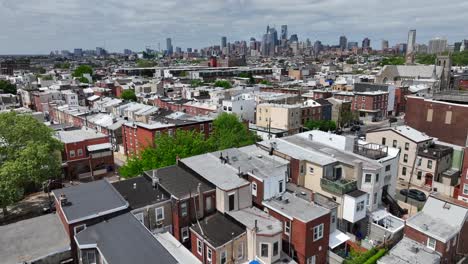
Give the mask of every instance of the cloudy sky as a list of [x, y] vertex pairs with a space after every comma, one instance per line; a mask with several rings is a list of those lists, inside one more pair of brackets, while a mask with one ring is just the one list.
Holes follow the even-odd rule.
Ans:
[[308, 38], [312, 41], [318, 40], [330, 44], [337, 44], [339, 35], [345, 34], [349, 41], [361, 42], [364, 37], [370, 37], [372, 46], [380, 48], [381, 39], [388, 39], [391, 46], [398, 42], [406, 42], [408, 28], [417, 28], [417, 43], [426, 43], [431, 38], [439, 36], [448, 38], [450, 43], [468, 38], [467, 21], [468, 0], [462, 0], [317, 0], [131, 0], [0, 0], [0, 54], [29, 54], [48, 53], [52, 50], [104, 47], [112, 51], [121, 51], [125, 48], [139, 51], [148, 46], [155, 48], [161, 42], [161, 48], [165, 48], [165, 37], [172, 37], [174, 46], [198, 48], [220, 43], [220, 36], [227, 35], [228, 41], [239, 40], [248, 40], [252, 37], [260, 38], [268, 24], [278, 26], [287, 23], [290, 33], [298, 33], [300, 41]]

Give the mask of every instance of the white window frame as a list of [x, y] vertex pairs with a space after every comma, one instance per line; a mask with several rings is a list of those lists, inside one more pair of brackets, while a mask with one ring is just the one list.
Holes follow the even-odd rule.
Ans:
[[288, 235], [288, 236], [290, 235], [291, 227], [291, 222], [287, 220], [284, 223], [284, 234]]
[[257, 187], [258, 187], [256, 182], [252, 182], [252, 195], [256, 197], [257, 195]]
[[[80, 224], [82, 225], [78, 225], [73, 228], [74, 229], [74, 233], [75, 235], [80, 232], [85, 230], [87, 228], [86, 224]], [[78, 231], [76, 230], [80, 228], [84, 228], [82, 230]]]
[[[189, 228], [187, 227], [182, 227], [181, 229], [181, 233], [182, 241], [184, 242], [188, 240], [189, 238]], [[186, 233], [186, 235], [183, 234]]]
[[[371, 183], [372, 181], [372, 174], [367, 173], [366, 175], [365, 173], [365, 183]], [[368, 181], [368, 177], [369, 175], [369, 179]]]
[[76, 155], [75, 150], [70, 150], [69, 152], [69, 156], [72, 158], [76, 157]]
[[464, 195], [468, 195], [468, 183], [464, 183], [463, 188], [463, 193]]
[[77, 150], [77, 154], [79, 157], [83, 156], [83, 148], [82, 150], [81, 148]]
[[240, 260], [244, 258], [244, 242], [240, 242], [237, 247], [237, 259]]
[[197, 239], [197, 252], [201, 257], [202, 255], [202, 243], [198, 237]]
[[212, 263], [212, 249], [208, 247], [207, 248], [207, 261], [210, 263]]
[[309, 172], [310, 174], [314, 174], [314, 169], [311, 165], [311, 167], [309, 167]]
[[284, 180], [280, 180], [279, 182], [278, 180], [278, 188], [280, 189], [278, 189], [281, 194], [284, 190], [284, 186], [285, 188], [284, 184]]
[[[269, 258], [269, 243], [260, 243], [260, 256], [263, 258]], [[266, 254], [266, 256], [263, 255], [262, 245], [263, 246], [265, 245], [267, 247]]]
[[184, 217], [188, 215], [188, 213], [187, 202], [183, 202], [180, 204], [181, 216]]
[[308, 258], [307, 259], [307, 264], [316, 264], [316, 256], [314, 255]]
[[[430, 249], [434, 250], [436, 249], [437, 241], [436, 239], [429, 237], [428, 236], [427, 243], [427, 247]], [[431, 246], [432, 243], [430, 242], [433, 242], [433, 246]]]
[[[157, 207], [159, 208], [155, 208], [155, 217], [156, 221], [163, 221], [165, 218], [164, 211], [164, 207]], [[161, 210], [162, 216], [162, 218], [158, 218], [158, 210]]]
[[222, 264], [226, 264], [227, 262], [227, 254], [226, 250], [225, 250], [221, 252], [220, 257], [220, 263]]
[[321, 239], [322, 238], [323, 238], [324, 229], [324, 225], [323, 223], [318, 225], [314, 227], [313, 228], [313, 241], [316, 241]]
[[[273, 243], [272, 248], [272, 255], [273, 257], [278, 255], [280, 252], [279, 246], [279, 242], [277, 241]], [[277, 251], [275, 255], [275, 252], [275, 244], [277, 247]]]
[[144, 224], [144, 214], [142, 213], [136, 213], [135, 215], [134, 213], [135, 218], [141, 223]]
[[204, 124], [200, 124], [200, 132], [204, 132]]

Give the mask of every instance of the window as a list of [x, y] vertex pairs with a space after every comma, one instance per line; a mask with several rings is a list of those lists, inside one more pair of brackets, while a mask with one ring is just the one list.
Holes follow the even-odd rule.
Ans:
[[209, 123], [209, 131], [212, 131], [212, 123]]
[[84, 251], [80, 251], [82, 252], [82, 263], [85, 264], [96, 264], [97, 262], [96, 258], [96, 254], [94, 250], [88, 250]]
[[257, 196], [257, 184], [254, 182], [252, 182], [252, 194], [253, 196]]
[[315, 241], [321, 239], [323, 237], [323, 233], [324, 225], [322, 224], [319, 225], [314, 227], [313, 230], [313, 240]]
[[173, 135], [173, 130], [171, 129], [168, 130], [168, 135], [172, 137]]
[[228, 210], [230, 211], [235, 210], [235, 193], [231, 193], [233, 194], [229, 194], [228, 199], [228, 203], [229, 201], [228, 206], [229, 206]]
[[392, 146], [395, 148], [397, 147], [397, 140], [393, 140]]
[[202, 253], [202, 243], [197, 237], [197, 252], [201, 257]]
[[307, 264], [316, 264], [316, 256], [315, 255], [310, 257], [307, 259]]
[[366, 183], [370, 183], [372, 179], [372, 175], [370, 174], [365, 174], [365, 181]]
[[244, 243], [242, 242], [241, 241], [237, 248], [237, 259], [241, 259], [243, 258], [244, 250]]
[[452, 111], [446, 111], [445, 122], [445, 124], [451, 124], [452, 116]]
[[180, 205], [181, 211], [181, 216], [183, 217], [187, 215], [187, 204], [186, 202], [182, 202]]
[[136, 214], [135, 215], [136, 219], [141, 223], [144, 224], [144, 218], [143, 213], [138, 213]]
[[378, 193], [376, 193], [378, 192], [374, 193], [373, 202], [373, 204], [377, 204]]
[[427, 167], [428, 169], [432, 169], [432, 160], [428, 160]]
[[204, 132], [204, 124], [200, 124], [200, 131], [203, 132]]
[[206, 197], [205, 200], [205, 210], [207, 211], [211, 211], [212, 209], [212, 197]]
[[356, 212], [360, 212], [360, 211], [364, 210], [364, 201], [362, 201], [358, 203], [356, 207]]
[[453, 238], [452, 245], [454, 247], [456, 245], [457, 235]]
[[69, 155], [72, 159], [73, 158], [75, 157], [75, 150], [70, 150]]
[[370, 195], [371, 194], [367, 193], [366, 201], [366, 205], [369, 205], [370, 203]]
[[402, 169], [402, 175], [404, 175], [405, 177], [407, 170], [407, 169], [408, 168], [404, 167]]
[[386, 139], [384, 136], [382, 139], [382, 145], [386, 145]]
[[433, 109], [429, 109], [427, 110], [427, 114], [426, 121], [428, 122], [432, 122], [433, 116]]
[[283, 188], [284, 182], [285, 181], [281, 180], [279, 182], [279, 192], [282, 193], [283, 192]]
[[164, 220], [164, 208], [162, 207], [157, 208], [155, 209], [156, 221], [160, 221]]
[[300, 173], [303, 174], [304, 172], [304, 167], [302, 164], [300, 167]]
[[378, 183], [379, 181], [379, 173], [377, 173], [376, 176], [375, 182]]
[[405, 150], [409, 150], [409, 144], [407, 141], [405, 144]]
[[386, 165], [385, 170], [386, 171], [390, 171], [391, 169], [391, 165]]
[[74, 233], [75, 235], [82, 231], [86, 229], [86, 224], [82, 224], [82, 225], [75, 226], [74, 229]]
[[404, 155], [403, 161], [406, 163], [408, 162], [408, 156], [409, 155], [405, 154]]
[[421, 180], [422, 176], [422, 171], [418, 171], [417, 174], [417, 179], [420, 180]]
[[220, 260], [221, 264], [226, 264], [227, 262], [227, 253], [228, 252], [224, 251], [221, 253], [221, 257]]
[[336, 221], [336, 213], [337, 212], [333, 211], [331, 213], [331, 222], [333, 225]]
[[279, 244], [278, 242], [274, 242], [273, 245], [273, 256], [277, 256], [279, 252]]
[[83, 150], [82, 149], [78, 149], [77, 152], [78, 156], [83, 156]]
[[436, 246], [436, 240], [430, 237], [428, 237], [427, 243], [427, 247], [433, 250], [435, 250]]
[[181, 231], [182, 241], [184, 242], [189, 239], [189, 231], [188, 227], [183, 227], [182, 229], [181, 227]]
[[465, 182], [463, 189], [463, 193], [464, 195], [468, 195], [468, 184], [466, 183]]
[[268, 258], [269, 244], [261, 243], [261, 257]]
[[208, 248], [207, 251], [207, 259], [210, 264], [212, 260], [212, 252], [211, 248]]
[[312, 174], [314, 173], [314, 168], [313, 167], [309, 167], [309, 173]]
[[284, 232], [286, 235], [290, 235], [290, 231], [291, 225], [290, 221], [285, 221], [284, 225], [285, 227]]

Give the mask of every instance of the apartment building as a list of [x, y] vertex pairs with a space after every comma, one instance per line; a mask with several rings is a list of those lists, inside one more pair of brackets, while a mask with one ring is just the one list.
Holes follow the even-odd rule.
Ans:
[[268, 127], [288, 131], [289, 134], [294, 134], [299, 132], [301, 125], [301, 105], [291, 105], [269, 104], [257, 104], [256, 121], [256, 125], [260, 127]]
[[322, 120], [322, 105], [317, 102], [318, 101], [312, 100], [308, 100], [304, 102], [302, 107], [301, 108], [301, 125], [304, 126], [308, 121], [315, 120]]
[[351, 109], [358, 112], [361, 120], [365, 120], [369, 121], [386, 119], [388, 115], [389, 109], [393, 112], [394, 106], [394, 100], [389, 100], [389, 92], [381, 91], [369, 91], [367, 92], [341, 92], [334, 94], [334, 97], [338, 99], [347, 101], [351, 101]]
[[254, 97], [249, 94], [242, 94], [233, 97], [229, 100], [222, 100], [222, 111], [225, 112], [237, 115], [240, 120], [247, 121], [254, 124], [255, 120], [256, 102]]

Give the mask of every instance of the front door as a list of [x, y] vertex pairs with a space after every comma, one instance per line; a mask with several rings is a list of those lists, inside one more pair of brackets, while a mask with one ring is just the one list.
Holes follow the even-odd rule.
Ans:
[[433, 176], [430, 174], [426, 174], [425, 181], [425, 185], [430, 186], [432, 186]]
[[235, 208], [235, 194], [233, 193], [234, 194], [230, 194], [229, 197], [229, 211], [233, 211]]

